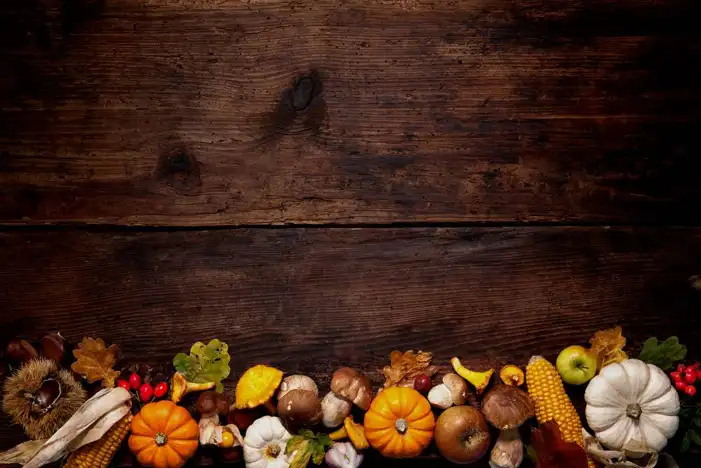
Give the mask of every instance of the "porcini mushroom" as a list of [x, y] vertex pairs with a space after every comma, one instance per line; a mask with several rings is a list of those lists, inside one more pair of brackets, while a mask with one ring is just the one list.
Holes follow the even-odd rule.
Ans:
[[369, 380], [363, 375], [351, 368], [345, 367], [334, 372], [331, 384], [331, 389], [336, 395], [344, 398], [350, 401], [366, 412], [369, 409], [373, 396], [372, 386]]
[[316, 396], [318, 397], [319, 393], [317, 385], [310, 377], [303, 375], [292, 375], [285, 378], [280, 385], [277, 396], [278, 401], [282, 399], [287, 393], [293, 390], [304, 390], [312, 392]]
[[280, 370], [270, 367], [262, 365], [256, 365], [245, 372], [241, 377], [236, 387], [236, 400], [235, 405], [237, 409], [254, 408], [261, 405], [265, 406], [271, 414], [275, 414], [275, 409], [270, 400], [281, 383], [283, 374]]
[[324, 426], [331, 429], [337, 427], [342, 424], [345, 418], [350, 414], [352, 407], [352, 403], [344, 398], [337, 396], [334, 392], [329, 392], [323, 399], [321, 403], [322, 411], [322, 418]]
[[495, 427], [501, 431], [499, 436], [490, 456], [490, 467], [495, 468], [518, 468], [523, 461], [523, 444], [517, 429], [535, 414], [535, 404], [527, 393], [514, 386], [498, 385], [491, 389], [485, 396], [482, 403], [482, 411], [486, 419]]
[[317, 396], [314, 392], [307, 390], [295, 389], [285, 393], [283, 397], [279, 399], [277, 407], [278, 416], [288, 424], [296, 429], [301, 427], [312, 426], [318, 423], [322, 416], [321, 404]]
[[468, 389], [467, 384], [461, 377], [453, 373], [447, 373], [442, 380], [442, 384], [436, 386], [431, 389], [428, 395], [429, 402], [434, 406], [441, 409], [446, 409], [454, 405], [463, 405], [466, 401], [466, 393]]

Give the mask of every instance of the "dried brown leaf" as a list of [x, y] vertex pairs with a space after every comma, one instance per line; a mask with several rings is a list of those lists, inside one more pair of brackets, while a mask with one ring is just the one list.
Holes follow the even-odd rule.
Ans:
[[602, 330], [597, 331], [590, 340], [591, 347], [591, 351], [598, 355], [598, 368], [600, 369], [609, 364], [627, 359], [626, 353], [622, 351], [626, 344], [626, 339], [622, 336], [622, 327], [618, 326], [610, 329]]
[[101, 339], [94, 339], [86, 337], [73, 352], [76, 361], [72, 364], [71, 369], [82, 376], [90, 383], [101, 381], [104, 387], [109, 388], [114, 387], [115, 380], [121, 373], [112, 369], [117, 361], [116, 355], [118, 350], [117, 345], [113, 345], [106, 347], [105, 342]]
[[411, 350], [404, 352], [396, 351], [390, 352], [390, 365], [383, 368], [386, 381], [384, 385], [385, 388], [395, 386], [411, 386], [416, 378], [421, 375], [433, 376], [438, 370], [438, 366], [431, 366], [432, 354], [420, 351], [416, 354]]

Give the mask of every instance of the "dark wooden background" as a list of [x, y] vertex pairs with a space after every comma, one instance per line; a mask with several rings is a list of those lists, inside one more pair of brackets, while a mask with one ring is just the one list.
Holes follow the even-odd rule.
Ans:
[[[58, 329], [73, 342], [89, 334], [120, 345], [125, 362], [165, 363], [196, 341], [217, 337], [229, 343], [233, 355], [231, 387], [244, 368], [262, 361], [327, 382], [336, 366], [351, 365], [368, 372], [378, 384], [390, 350], [414, 348], [433, 351], [440, 365], [456, 354], [475, 367], [525, 363], [534, 352], [552, 358], [566, 345], [585, 343], [596, 329], [622, 324], [633, 353], [647, 337], [677, 335], [699, 357], [701, 294], [690, 287], [689, 276], [701, 273], [700, 145], [701, 127], [701, 2], [688, 0], [5, 0], [0, 3], [0, 325], [5, 333], [35, 338]], [[21, 431], [4, 420], [0, 426], [0, 450], [21, 440]]]

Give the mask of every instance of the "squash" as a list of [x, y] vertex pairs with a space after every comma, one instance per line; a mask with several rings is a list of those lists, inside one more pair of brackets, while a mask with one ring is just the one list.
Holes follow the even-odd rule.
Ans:
[[290, 458], [286, 454], [286, 450], [287, 442], [292, 436], [284, 427], [280, 418], [271, 416], [265, 416], [256, 420], [247, 430], [245, 435], [243, 452], [247, 468], [287, 468], [290, 464]]
[[128, 440], [129, 448], [135, 455], [140, 464], [147, 467], [162, 468], [180, 468], [194, 455], [198, 447], [199, 428], [197, 423], [186, 409], [177, 405], [171, 401], [164, 400], [158, 402], [146, 404], [134, 418], [131, 425], [131, 434]]
[[364, 419], [365, 434], [368, 442], [384, 456], [390, 458], [409, 458], [418, 456], [432, 441], [435, 424], [435, 420], [429, 401], [413, 388], [403, 387], [391, 387], [383, 390], [373, 401]]
[[638, 454], [652, 451], [659, 452], [666, 446], [668, 439], [672, 438], [678, 429], [680, 404], [677, 392], [664, 372], [660, 368], [636, 359], [631, 359], [618, 363], [611, 364], [603, 368], [598, 376], [591, 380], [585, 392], [586, 408], [585, 412], [588, 424], [595, 433], [596, 438], [606, 447], [617, 450], [625, 449]]

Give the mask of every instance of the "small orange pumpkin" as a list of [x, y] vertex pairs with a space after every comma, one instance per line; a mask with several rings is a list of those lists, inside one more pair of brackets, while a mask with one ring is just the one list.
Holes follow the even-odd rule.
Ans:
[[131, 425], [131, 434], [128, 440], [129, 448], [135, 455], [139, 463], [147, 467], [162, 468], [181, 468], [195, 453], [199, 444], [199, 428], [197, 423], [186, 409], [177, 405], [170, 401], [163, 400], [158, 402], [146, 404], [134, 418]]
[[384, 456], [390, 458], [409, 458], [418, 456], [432, 441], [435, 424], [435, 420], [429, 401], [413, 388], [403, 387], [390, 387], [382, 391], [373, 401], [364, 419], [365, 435], [370, 444]]

